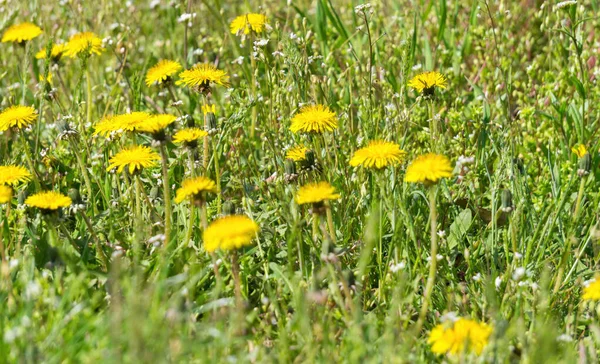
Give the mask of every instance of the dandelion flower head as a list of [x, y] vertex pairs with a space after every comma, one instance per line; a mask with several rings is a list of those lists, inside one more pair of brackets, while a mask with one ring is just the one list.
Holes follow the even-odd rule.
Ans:
[[289, 149], [286, 153], [286, 159], [289, 159], [296, 162], [300, 162], [306, 160], [306, 154], [309, 150], [308, 148], [303, 145], [299, 145]]
[[573, 147], [572, 147], [571, 151], [575, 154], [576, 154], [578, 158], [581, 158], [585, 156], [588, 152], [584, 144], [578, 144]]
[[205, 250], [209, 252], [213, 252], [218, 249], [221, 250], [234, 250], [251, 244], [253, 239], [260, 230], [257, 224], [251, 219], [243, 215], [229, 215], [213, 221], [203, 233], [203, 238]]
[[224, 86], [228, 86], [228, 76], [226, 72], [218, 69], [211, 64], [197, 64], [190, 69], [184, 71], [179, 74], [180, 79], [177, 84], [201, 89], [209, 87], [211, 84], [215, 84]]
[[80, 55], [89, 56], [94, 54], [99, 55], [105, 50], [102, 46], [102, 41], [95, 33], [89, 32], [82, 32], [76, 34], [71, 37], [66, 45], [65, 55], [74, 58]]
[[588, 301], [600, 301], [600, 279], [596, 278], [584, 287], [582, 299]]
[[338, 122], [335, 114], [326, 106], [318, 105], [304, 107], [292, 118], [291, 123], [290, 130], [295, 133], [301, 132], [310, 133], [322, 133], [326, 131], [330, 132], [337, 128]]
[[[50, 56], [53, 60], [58, 60], [63, 55], [67, 48], [66, 49], [66, 44], [62, 43], [60, 44], [53, 44], [51, 49]], [[45, 59], [47, 55], [47, 51], [46, 48], [42, 49], [36, 53], [35, 58], [38, 59]]]
[[430, 184], [436, 183], [440, 178], [447, 178], [452, 176], [452, 167], [447, 157], [446, 156], [430, 153], [418, 157], [409, 165], [406, 171], [405, 180], [407, 182]]
[[127, 166], [129, 174], [133, 174], [145, 168], [153, 167], [157, 164], [156, 161], [160, 160], [160, 156], [155, 152], [146, 146], [134, 146], [121, 151], [112, 157], [109, 162], [110, 164], [107, 171], [117, 168], [117, 172], [121, 173]]
[[202, 176], [197, 177], [184, 180], [181, 187], [177, 190], [175, 200], [176, 203], [180, 203], [186, 199], [191, 197], [194, 198], [198, 197], [201, 194], [207, 192], [215, 193], [217, 191], [215, 182], [209, 178]]
[[144, 122], [140, 125], [136, 127], [136, 131], [144, 132], [149, 133], [157, 133], [161, 131], [174, 122], [177, 118], [176, 116], [169, 114], [160, 114], [156, 115], [152, 115]]
[[0, 185], [0, 204], [5, 204], [10, 202], [12, 198], [13, 194], [13, 191], [11, 187], [4, 185]]
[[232, 34], [248, 34], [251, 32], [257, 33], [255, 34], [261, 33], [266, 29], [267, 19], [265, 15], [253, 13], [242, 15], [235, 18], [230, 24], [230, 30]]
[[25, 201], [25, 204], [29, 206], [38, 208], [43, 210], [47, 210], [51, 211], [70, 206], [72, 202], [71, 198], [62, 194], [58, 192], [52, 191], [47, 191], [43, 192], [40, 192], [28, 197]]
[[21, 166], [13, 165], [8, 165], [4, 166], [0, 166], [0, 185], [6, 185], [15, 186], [21, 183], [30, 181], [32, 176], [30, 172], [25, 168]]
[[459, 355], [466, 351], [479, 355], [488, 343], [489, 338], [493, 330], [490, 326], [484, 323], [480, 323], [473, 320], [460, 318], [454, 322], [439, 324], [432, 330], [429, 336], [428, 343], [431, 344], [431, 350], [437, 354], [446, 354]]
[[302, 186], [297, 193], [296, 197], [296, 201], [299, 205], [306, 204], [316, 204], [326, 202], [324, 201], [339, 199], [340, 195], [336, 193], [335, 188], [327, 182], [320, 182], [316, 183], [312, 183]]
[[376, 140], [370, 142], [367, 146], [356, 151], [350, 161], [350, 165], [354, 167], [359, 166], [363, 166], [369, 168], [375, 168], [380, 169], [391, 165], [395, 165], [402, 162], [406, 154], [404, 150], [400, 149], [399, 145], [395, 143], [382, 140]]
[[22, 106], [18, 105], [16, 106], [12, 106], [6, 109], [0, 113], [0, 131], [5, 131], [9, 129], [15, 127], [19, 129], [28, 126], [34, 122], [37, 118], [37, 112], [34, 107], [28, 106]]
[[146, 85], [150, 86], [154, 84], [162, 84], [166, 82], [171, 79], [173, 75], [177, 73], [182, 67], [180, 63], [176, 61], [168, 60], [161, 60], [154, 66], [147, 71], [145, 81]]
[[3, 34], [1, 42], [4, 43], [9, 42], [22, 43], [33, 39], [37, 37], [42, 34], [42, 29], [36, 25], [28, 22], [22, 23], [10, 26]]
[[129, 131], [136, 131], [150, 119], [152, 115], [146, 112], [133, 112], [131, 113], [112, 116], [105, 118], [96, 124], [95, 127], [94, 135], [102, 135], [107, 136], [112, 133], [121, 133]]
[[445, 89], [447, 85], [447, 80], [442, 74], [438, 72], [433, 71], [431, 72], [426, 72], [419, 74], [414, 77], [409, 81], [408, 86], [413, 88], [427, 96], [433, 95], [434, 90], [437, 86], [437, 88]]
[[173, 142], [177, 144], [188, 144], [188, 145], [196, 143], [200, 139], [206, 136], [209, 136], [207, 132], [199, 128], [187, 128], [177, 131], [173, 136]]

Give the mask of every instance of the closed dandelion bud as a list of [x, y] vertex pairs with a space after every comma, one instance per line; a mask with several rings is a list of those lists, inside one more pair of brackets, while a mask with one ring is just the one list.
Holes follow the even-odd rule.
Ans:
[[591, 167], [591, 157], [589, 153], [584, 154], [579, 160], [578, 169], [578, 174], [580, 177], [589, 174]]
[[28, 196], [28, 193], [25, 191], [27, 190], [22, 190], [18, 193], [17, 200], [17, 201], [19, 205], [23, 205], [25, 201]]
[[157, 186], [153, 186], [150, 192], [149, 197], [154, 200], [158, 196], [159, 188]]
[[218, 126], [216, 117], [214, 113], [210, 112], [206, 114], [207, 126], [207, 130], [209, 133], [210, 134], [214, 134], [216, 131]]
[[285, 172], [284, 177], [286, 181], [287, 182], [291, 182], [297, 179], [298, 176], [295, 163], [294, 161], [288, 159], [285, 163]]
[[225, 201], [222, 206], [222, 211], [223, 215], [234, 215], [236, 210], [235, 205], [230, 201]]
[[72, 188], [68, 190], [68, 195], [71, 199], [74, 204], [80, 204], [81, 202], [81, 198], [79, 190], [75, 188]]
[[503, 189], [505, 190], [502, 190], [501, 200], [502, 204], [502, 211], [507, 212], [511, 212], [513, 209], [513, 200], [511, 191], [507, 189]]

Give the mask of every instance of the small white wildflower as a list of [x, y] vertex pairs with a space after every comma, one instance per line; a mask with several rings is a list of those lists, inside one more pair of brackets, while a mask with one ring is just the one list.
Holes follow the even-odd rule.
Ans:
[[561, 9], [568, 6], [575, 5], [577, 4], [577, 1], [573, 0], [569, 0], [567, 1], [563, 1], [556, 4], [554, 9], [557, 10]]
[[515, 251], [514, 256], [516, 259], [521, 259], [523, 256], [521, 253], [517, 252], [516, 253]]
[[481, 274], [480, 273], [476, 273], [478, 274], [474, 275], [472, 279], [477, 282], [480, 282], [482, 277], [481, 278]]
[[444, 230], [441, 230], [437, 231], [438, 238], [439, 236], [442, 240], [446, 235], [446, 234]]
[[191, 20], [195, 18], [197, 14], [195, 13], [183, 13], [178, 19], [177, 21], [180, 23], [186, 22]]
[[239, 57], [235, 59], [232, 61], [230, 62], [233, 64], [238, 63], [236, 64], [242, 65], [244, 60], [244, 57], [243, 56], [239, 56]]
[[366, 4], [362, 4], [355, 7], [355, 12], [360, 12], [367, 9], [370, 9], [372, 5], [369, 3], [364, 3]]
[[406, 265], [404, 261], [401, 262], [397, 264], [392, 264], [390, 265], [390, 269], [393, 273], [397, 273], [399, 270], [403, 270], [404, 269]]
[[459, 317], [456, 312], [451, 311], [441, 316], [440, 319], [441, 322], [456, 322], [459, 318]]
[[556, 339], [557, 341], [562, 342], [572, 342], [573, 340], [573, 339], [570, 335], [566, 334], [560, 334]]
[[512, 276], [512, 279], [516, 281], [519, 281], [525, 275], [526, 271], [524, 267], [518, 267], [514, 272]]
[[261, 39], [254, 42], [254, 45], [258, 47], [263, 47], [267, 45], [269, 41], [268, 39]]
[[496, 289], [499, 289], [502, 282], [502, 278], [499, 276], [497, 277], [496, 277], [495, 281], [495, 285]]

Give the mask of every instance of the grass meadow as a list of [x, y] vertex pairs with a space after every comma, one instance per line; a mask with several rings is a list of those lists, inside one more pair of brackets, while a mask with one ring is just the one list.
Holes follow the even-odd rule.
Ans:
[[96, 0], [0, 0], [0, 8], [0, 362], [13, 363], [484, 363], [595, 363], [600, 353], [600, 279], [596, 281], [600, 252], [599, 56], [600, 2], [540, 0], [375, 0], [365, 4], [356, 0]]

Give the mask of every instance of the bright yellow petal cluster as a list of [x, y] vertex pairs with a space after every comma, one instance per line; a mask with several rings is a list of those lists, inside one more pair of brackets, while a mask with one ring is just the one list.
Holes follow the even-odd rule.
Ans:
[[452, 167], [450, 162], [446, 156], [430, 153], [418, 157], [409, 165], [406, 171], [405, 180], [407, 182], [431, 184], [431, 183], [435, 183], [442, 178], [447, 178], [452, 176]]
[[588, 301], [600, 301], [600, 279], [596, 278], [585, 287], [584, 287], [582, 299]]
[[102, 46], [102, 41], [95, 33], [89, 32], [82, 32], [76, 34], [71, 37], [66, 45], [65, 55], [74, 58], [80, 55], [90, 56], [94, 54], [99, 55], [105, 50]]
[[42, 29], [36, 25], [28, 22], [12, 25], [3, 34], [1, 42], [4, 43], [9, 42], [13, 42], [20, 43], [31, 40], [37, 37], [42, 34]]
[[263, 32], [267, 23], [267, 16], [260, 14], [251, 13], [236, 17], [230, 24], [230, 30], [232, 34], [249, 34], [251, 31], [257, 34]]
[[151, 86], [153, 84], [161, 84], [168, 80], [182, 68], [181, 64], [179, 62], [170, 60], [160, 60], [156, 65], [149, 69], [146, 75], [145, 81], [147, 86]]
[[326, 106], [320, 105], [315, 105], [311, 106], [307, 106], [302, 108], [299, 113], [292, 118], [291, 123], [290, 130], [295, 133], [302, 132], [308, 133], [312, 132], [317, 133], [322, 133], [326, 131], [332, 131], [337, 128], [338, 123], [336, 115]]
[[132, 174], [139, 170], [146, 168], [152, 167], [156, 165], [156, 161], [160, 160], [160, 156], [148, 147], [144, 146], [135, 146], [121, 151], [112, 157], [109, 162], [110, 164], [107, 171], [117, 168], [117, 172], [120, 173], [127, 167], [130, 174]]
[[204, 114], [213, 113], [211, 114], [216, 114], [216, 107], [213, 103], [213, 105], [206, 105], [206, 104], [202, 106], [202, 111]]
[[209, 134], [207, 132], [199, 128], [186, 128], [178, 131], [173, 135], [173, 142], [177, 144], [188, 143], [193, 143]]
[[326, 202], [324, 201], [339, 199], [340, 195], [336, 193], [335, 188], [327, 182], [320, 182], [316, 183], [312, 183], [302, 186], [297, 193], [296, 197], [296, 201], [299, 205], [306, 204], [312, 204]]
[[399, 145], [395, 143], [382, 140], [376, 140], [370, 142], [367, 146], [356, 151], [350, 161], [350, 165], [354, 167], [359, 166], [363, 166], [369, 168], [375, 168], [380, 169], [388, 166], [389, 165], [395, 165], [402, 162], [406, 154], [404, 150], [400, 149]]
[[489, 338], [493, 330], [490, 326], [484, 323], [479, 323], [473, 320], [460, 318], [456, 321], [449, 324], [441, 324], [436, 326], [431, 332], [429, 336], [428, 343], [432, 345], [431, 349], [434, 353], [441, 354], [446, 354], [459, 355], [466, 352], [474, 353], [480, 355], [483, 350], [488, 343]]
[[211, 64], [197, 64], [190, 69], [184, 71], [179, 74], [180, 79], [177, 83], [177, 85], [185, 85], [189, 87], [207, 87], [211, 84], [215, 84], [225, 86], [228, 84], [228, 76], [226, 72], [218, 69]]
[[150, 116], [147, 120], [140, 125], [135, 128], [136, 131], [150, 133], [157, 133], [161, 131], [171, 124], [176, 121], [177, 117], [173, 115], [169, 114], [159, 114]]
[[[66, 44], [53, 44], [51, 50], [51, 58], [55, 60], [58, 60], [63, 54], [66, 50]], [[42, 49], [36, 53], [35, 58], [38, 59], [45, 59], [47, 54], [47, 50], [44, 48]]]
[[12, 106], [6, 109], [0, 113], [0, 131], [5, 131], [13, 127], [20, 129], [27, 126], [31, 124], [36, 120], [38, 115], [36, 109], [30, 106], [18, 106]]
[[243, 215], [230, 215], [218, 219], [212, 222], [204, 232], [203, 235], [204, 247], [207, 252], [213, 252], [218, 249], [223, 250], [234, 250], [251, 244], [253, 239], [260, 230], [258, 225], [251, 219]]
[[99, 135], [107, 136], [112, 133], [121, 133], [129, 131], [136, 131], [150, 119], [152, 115], [146, 112], [132, 112], [132, 113], [113, 116], [108, 117], [102, 120], [95, 125], [94, 135]]
[[39, 82], [41, 83], [46, 81], [48, 84], [52, 85], [53, 77], [52, 73], [48, 73], [48, 74], [47, 78], [42, 74], [39, 75]]
[[579, 157], [577, 158], [581, 158], [587, 154], [588, 152], [584, 144], [578, 144], [573, 147], [572, 147], [571, 151]]
[[62, 194], [58, 192], [50, 191], [36, 193], [25, 200], [25, 204], [32, 207], [36, 207], [45, 210], [56, 210], [60, 208], [69, 207], [72, 203], [71, 198]]
[[8, 165], [6, 166], [0, 166], [0, 185], [9, 185], [14, 186], [20, 183], [26, 182], [30, 181], [32, 176], [30, 172], [25, 168], [21, 166], [13, 165]]
[[193, 197], [205, 192], [211, 192], [213, 193], [217, 191], [215, 182], [209, 178], [202, 176], [197, 177], [184, 180], [181, 187], [177, 190], [175, 200], [176, 203], [180, 203], [189, 197]]
[[306, 158], [306, 154], [309, 150], [308, 148], [303, 145], [299, 145], [289, 149], [286, 154], [286, 159], [289, 159], [296, 162], [300, 162], [305, 160]]
[[13, 192], [12, 188], [8, 186], [4, 185], [0, 185], [0, 204], [4, 204], [8, 203], [12, 200]]
[[433, 71], [431, 72], [426, 72], [419, 74], [414, 77], [409, 81], [408, 85], [416, 90], [421, 93], [425, 90], [425, 94], [431, 95], [436, 87], [443, 89], [445, 89], [447, 85], [447, 80], [442, 74], [438, 72]]

